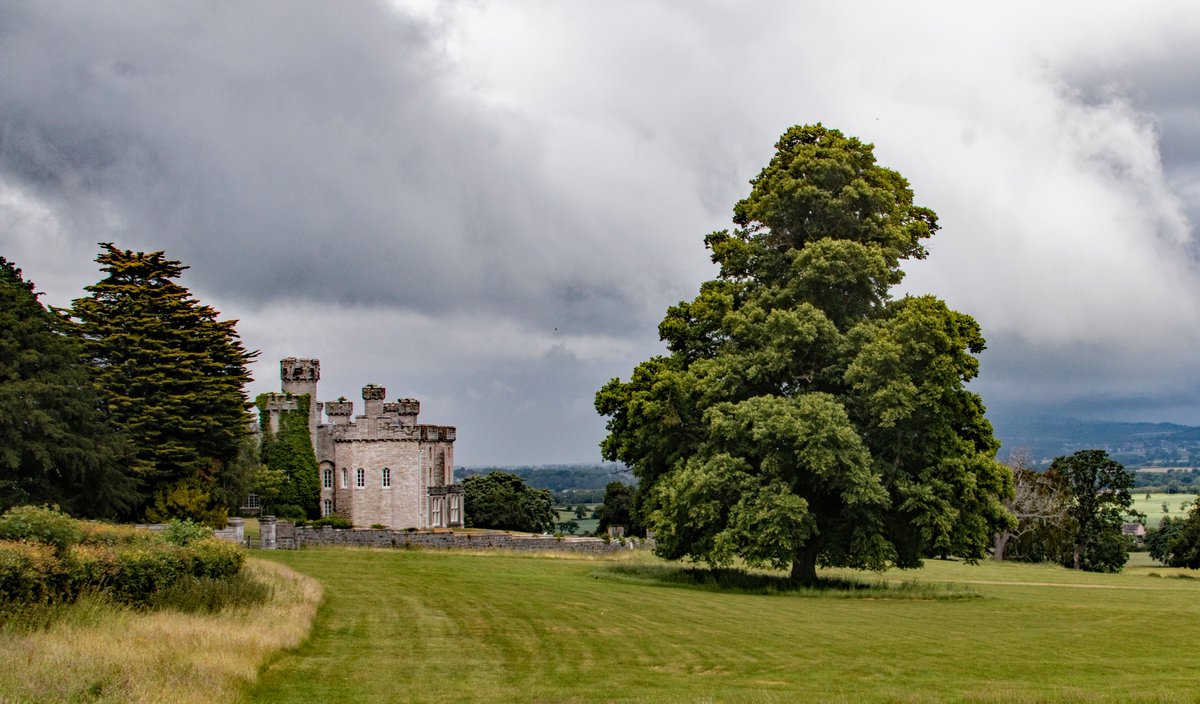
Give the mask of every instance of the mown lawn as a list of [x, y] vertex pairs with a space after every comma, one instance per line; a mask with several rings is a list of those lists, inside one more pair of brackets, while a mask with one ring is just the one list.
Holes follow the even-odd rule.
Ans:
[[922, 571], [887, 573], [888, 580], [962, 583], [978, 597], [949, 600], [734, 593], [626, 583], [603, 576], [616, 562], [557, 557], [408, 551], [316, 549], [270, 555], [324, 583], [326, 598], [310, 641], [270, 666], [248, 698], [258, 702], [514, 702], [1065, 701], [1200, 701], [1200, 580], [1177, 578], [1178, 570], [1139, 566], [1119, 575], [1081, 574], [1051, 566], [930, 561]]

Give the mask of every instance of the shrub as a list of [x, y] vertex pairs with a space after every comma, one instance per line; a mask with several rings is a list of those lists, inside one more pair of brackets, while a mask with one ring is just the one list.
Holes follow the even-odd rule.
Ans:
[[101, 585], [119, 601], [136, 604], [147, 604], [154, 593], [170, 586], [183, 574], [192, 574], [191, 560], [185, 560], [184, 550], [176, 546], [162, 545], [148, 546], [134, 546], [114, 552], [113, 573], [108, 584]]
[[193, 556], [193, 567], [192, 574], [197, 577], [203, 577], [217, 579], [230, 577], [239, 573], [244, 561], [245, 556], [244, 552], [232, 543], [210, 537], [204, 540], [198, 541], [188, 547]]
[[0, 604], [19, 603], [43, 603], [56, 600], [64, 594], [63, 586], [67, 580], [63, 564], [57, 557], [55, 548], [51, 545], [26, 542], [0, 541]]
[[298, 525], [300, 521], [306, 520], [307, 516], [303, 508], [293, 504], [280, 504], [272, 507], [275, 516], [280, 519], [296, 521]]
[[82, 540], [84, 533], [80, 522], [71, 518], [56, 508], [31, 506], [18, 506], [8, 510], [0, 518], [0, 540], [20, 540], [51, 545], [60, 554], [64, 554], [69, 548]]
[[166, 525], [161, 535], [168, 543], [178, 546], [187, 546], [195, 542], [207, 539], [212, 537], [212, 530], [204, 525], [196, 523], [189, 519], [172, 519]]
[[83, 532], [82, 545], [99, 545], [114, 546], [138, 543], [157, 542], [161, 539], [160, 536], [146, 529], [133, 526], [94, 522], [80, 523]]
[[317, 527], [329, 526], [338, 529], [350, 529], [354, 527], [351, 521], [340, 516], [330, 515], [310, 522], [310, 525]]

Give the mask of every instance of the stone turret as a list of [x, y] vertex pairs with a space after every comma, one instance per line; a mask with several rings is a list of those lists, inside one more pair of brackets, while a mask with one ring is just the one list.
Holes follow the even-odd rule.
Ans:
[[315, 452], [317, 448], [317, 428], [320, 421], [321, 407], [317, 400], [317, 383], [320, 378], [320, 361], [316, 359], [304, 359], [289, 357], [280, 361], [281, 390], [283, 394], [300, 395], [307, 394], [309, 398], [309, 430]]
[[421, 405], [417, 399], [405, 398], [398, 400], [396, 404], [398, 417], [400, 425], [406, 427], [415, 426]]
[[323, 404], [325, 413], [332, 425], [342, 425], [347, 424], [351, 421], [351, 417], [353, 413], [353, 402], [342, 397], [335, 401], [328, 401]]
[[364, 401], [364, 416], [369, 419], [373, 419], [383, 415], [384, 410], [383, 407], [387, 388], [373, 384], [369, 384], [362, 389], [362, 397]]
[[290, 357], [280, 361], [281, 387], [282, 392], [286, 394], [308, 394], [315, 402], [317, 382], [320, 378], [320, 363], [318, 359], [301, 359]]

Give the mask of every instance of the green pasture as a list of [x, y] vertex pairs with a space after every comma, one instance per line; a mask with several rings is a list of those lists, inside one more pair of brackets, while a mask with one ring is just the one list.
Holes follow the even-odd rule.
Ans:
[[595, 509], [600, 504], [584, 504], [589, 518], [583, 519], [576, 518], [576, 514], [573, 505], [572, 510], [568, 511], [562, 506], [555, 506], [558, 522], [565, 522], [571, 520], [575, 520], [579, 527], [575, 534], [578, 535], [590, 535], [595, 533], [599, 523], [598, 519], [590, 518]]
[[[255, 702], [616, 702], [969, 701], [992, 702], [1073, 701], [1195, 701], [1200, 692], [1194, 654], [1200, 650], [1200, 578], [1145, 563], [1116, 575], [1077, 573], [1053, 566], [990, 562], [975, 566], [951, 561], [930, 561], [923, 570], [885, 573], [884, 580], [950, 586], [947, 599], [938, 588], [866, 592], [867, 598], [846, 598], [846, 592], [760, 594], [658, 584], [653, 580], [626, 579], [625, 573], [654, 575], [674, 568], [641, 554], [606, 559], [392, 550], [309, 549], [268, 554], [323, 583], [326, 596], [309, 642], [272, 663], [248, 698]], [[874, 581], [874, 573], [825, 573]]]
[[[1133, 508], [1146, 515], [1146, 527], [1156, 529], [1165, 515], [1175, 518], [1185, 516], [1188, 511], [1183, 505], [1194, 503], [1199, 497], [1194, 494], [1178, 494], [1156, 493], [1150, 494], [1150, 498], [1146, 499], [1146, 493], [1133, 490], [1131, 494], [1134, 500]], [[1168, 513], [1163, 512], [1164, 501], [1167, 505]]]

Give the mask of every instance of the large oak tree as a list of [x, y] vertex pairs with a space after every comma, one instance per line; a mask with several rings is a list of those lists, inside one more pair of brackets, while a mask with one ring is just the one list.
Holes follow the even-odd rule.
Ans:
[[815, 582], [817, 563], [858, 567], [915, 566], [925, 554], [953, 554], [974, 560], [985, 555], [997, 529], [1012, 522], [1001, 501], [1011, 493], [1010, 473], [994, 459], [998, 448], [980, 398], [963, 386], [976, 376], [984, 340], [976, 321], [931, 296], [892, 298], [890, 292], [902, 279], [901, 261], [926, 256], [923, 241], [937, 230], [936, 214], [915, 204], [906, 179], [876, 164], [871, 145], [817, 125], [791, 128], [779, 139], [773, 159], [752, 183], [751, 194], [734, 207], [735, 230], [714, 232], [705, 239], [720, 275], [702, 285], [698, 297], [671, 307], [658, 329], [670, 352], [639, 364], [628, 382], [613, 378], [596, 396], [597, 411], [609, 418], [603, 456], [629, 464], [640, 479], [646, 525], [656, 531], [658, 553], [669, 558], [689, 557], [720, 566], [740, 557], [749, 564], [791, 568], [794, 579]]

